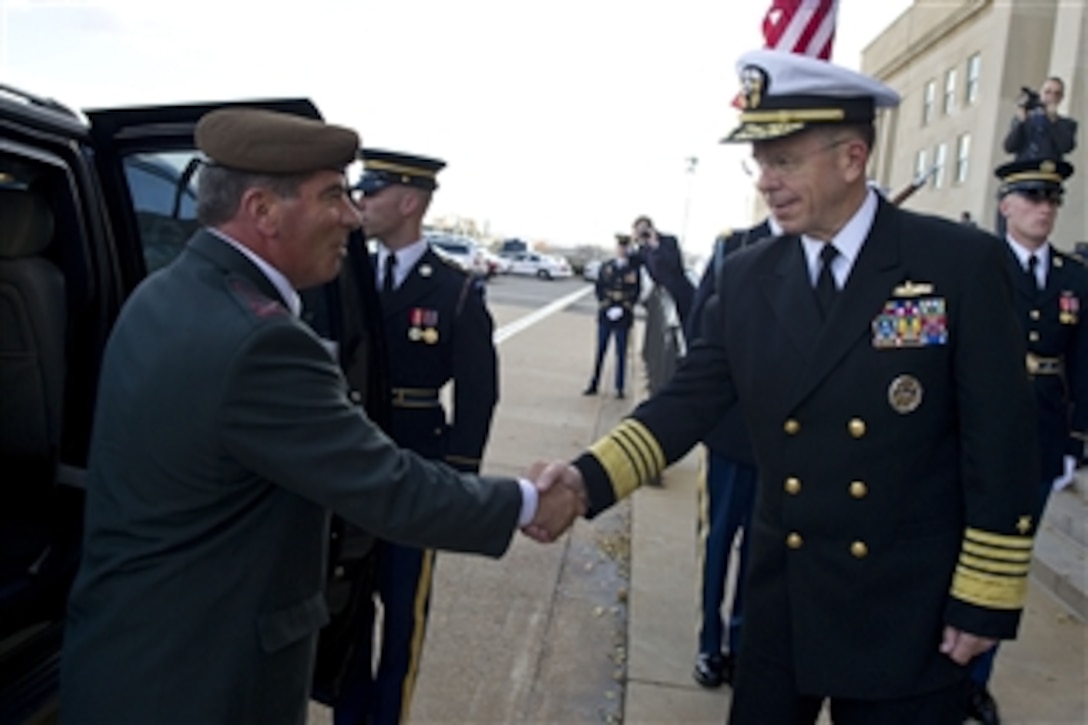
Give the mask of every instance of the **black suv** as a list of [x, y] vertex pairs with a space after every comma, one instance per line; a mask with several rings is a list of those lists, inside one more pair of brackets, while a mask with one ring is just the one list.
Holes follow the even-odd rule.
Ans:
[[[77, 566], [82, 532], [83, 485], [100, 362], [107, 337], [124, 300], [146, 275], [172, 261], [196, 228], [195, 185], [200, 160], [193, 141], [194, 124], [208, 109], [230, 105], [259, 106], [320, 119], [315, 105], [304, 99], [274, 100], [88, 111], [81, 115], [57, 103], [0, 84], [0, 538], [0, 722], [24, 722], [47, 718], [55, 711], [59, 653], [67, 594]], [[339, 673], [343, 642], [326, 648], [324, 632], [318, 673]], [[344, 590], [337, 592], [329, 586], [344, 612]], [[350, 594], [359, 590], [349, 582], [343, 583]]]

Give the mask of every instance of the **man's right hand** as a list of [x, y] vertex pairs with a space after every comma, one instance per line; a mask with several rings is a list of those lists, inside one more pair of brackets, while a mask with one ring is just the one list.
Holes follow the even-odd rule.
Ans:
[[566, 462], [557, 462], [552, 463], [536, 462], [528, 469], [526, 477], [533, 481], [539, 492], [537, 511], [532, 522], [522, 529], [525, 534], [542, 543], [548, 543], [554, 541], [566, 531], [577, 517], [585, 515], [588, 507], [588, 501], [580, 472], [573, 466]]

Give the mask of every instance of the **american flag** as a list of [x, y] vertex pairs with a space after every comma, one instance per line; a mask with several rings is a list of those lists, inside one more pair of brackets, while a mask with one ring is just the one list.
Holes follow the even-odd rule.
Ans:
[[772, 0], [771, 6], [764, 17], [763, 28], [766, 48], [796, 53], [826, 60], [830, 59], [835, 30], [838, 0]]

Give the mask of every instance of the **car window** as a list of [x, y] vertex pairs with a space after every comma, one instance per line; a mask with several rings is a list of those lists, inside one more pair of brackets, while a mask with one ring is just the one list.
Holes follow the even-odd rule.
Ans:
[[170, 151], [166, 152], [132, 154], [125, 157], [123, 163], [126, 179], [135, 209], [144, 257], [148, 273], [167, 265], [180, 253], [188, 239], [199, 226], [196, 217], [196, 182], [199, 172], [196, 151]]

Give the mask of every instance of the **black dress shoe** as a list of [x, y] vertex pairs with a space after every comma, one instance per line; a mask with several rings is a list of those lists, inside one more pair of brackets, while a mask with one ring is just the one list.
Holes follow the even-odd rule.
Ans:
[[967, 717], [984, 725], [1000, 725], [1000, 719], [996, 701], [985, 687], [972, 683], [969, 687], [969, 693], [967, 709]]
[[693, 674], [695, 681], [700, 685], [706, 688], [719, 688], [723, 683], [723, 657], [719, 654], [700, 653], [696, 659]]
[[594, 386], [589, 386], [581, 393], [586, 396], [597, 395], [597, 388]]

